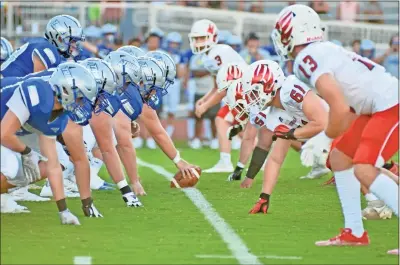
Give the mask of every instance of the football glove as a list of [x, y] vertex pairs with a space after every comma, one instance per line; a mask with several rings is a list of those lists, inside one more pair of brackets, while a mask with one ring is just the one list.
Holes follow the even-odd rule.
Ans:
[[30, 150], [30, 152], [26, 154], [22, 154], [21, 156], [23, 171], [24, 175], [29, 182], [30, 183], [36, 182], [37, 181], [41, 179], [40, 171], [39, 166], [39, 161], [47, 161], [47, 158], [46, 158], [37, 152]]
[[267, 214], [269, 206], [269, 199], [267, 199], [259, 198], [259, 199], [253, 207], [249, 212], [249, 214], [253, 214], [262, 213]]
[[237, 166], [234, 171], [234, 172], [231, 173], [228, 177], [227, 181], [234, 181], [239, 180], [241, 179], [241, 175], [243, 171], [243, 168], [241, 168]]
[[227, 133], [229, 141], [230, 139], [231, 141], [233, 137], [237, 135], [243, 130], [243, 126], [240, 124], [236, 124], [234, 125], [229, 127]]
[[278, 139], [276, 138], [281, 138], [287, 140], [297, 140], [297, 139], [294, 135], [295, 128], [291, 129], [290, 130], [287, 126], [281, 125], [279, 125], [274, 131], [274, 136], [273, 134], [272, 140], [275, 141]]
[[330, 148], [333, 139], [327, 137], [324, 131], [313, 137], [306, 142], [302, 147], [301, 156], [301, 160], [303, 165], [309, 167], [315, 164], [324, 165], [326, 162]]
[[97, 209], [92, 202], [90, 205], [84, 206], [82, 206], [82, 210], [83, 210], [85, 216], [88, 217], [94, 217], [96, 218], [103, 217], [103, 216]]

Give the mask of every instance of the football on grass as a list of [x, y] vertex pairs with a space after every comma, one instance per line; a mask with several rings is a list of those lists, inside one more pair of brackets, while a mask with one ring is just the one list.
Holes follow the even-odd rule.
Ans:
[[199, 180], [201, 173], [201, 168], [197, 167], [196, 168], [192, 168], [189, 170], [192, 170], [194, 176], [191, 176], [184, 178], [182, 172], [180, 171], [177, 172], [173, 178], [170, 183], [170, 187], [173, 188], [181, 188], [194, 187], [197, 183]]

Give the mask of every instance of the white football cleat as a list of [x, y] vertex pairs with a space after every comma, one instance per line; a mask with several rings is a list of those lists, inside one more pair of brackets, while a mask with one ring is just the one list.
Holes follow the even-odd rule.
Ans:
[[395, 249], [394, 250], [390, 250], [386, 253], [388, 254], [393, 255], [399, 255], [399, 249]]
[[[47, 180], [40, 193], [40, 196], [45, 197], [53, 197], [53, 194], [50, 185], [49, 181]], [[71, 191], [67, 189], [64, 187], [65, 196], [71, 198], [76, 198], [80, 197], [79, 193], [77, 192]]]
[[193, 140], [189, 141], [189, 147], [193, 149], [200, 149], [202, 148], [202, 144], [200, 140], [201, 139], [195, 138]]
[[28, 186], [28, 190], [41, 190], [42, 188], [42, 187], [35, 184], [29, 184]]
[[74, 215], [67, 209], [68, 210], [62, 211], [64, 212], [59, 212], [59, 216], [62, 224], [73, 225], [80, 225], [80, 223], [77, 217]]
[[139, 137], [135, 137], [137, 138], [132, 139], [132, 142], [135, 148], [138, 149], [142, 148], [144, 144], [144, 142], [143, 138]]
[[238, 136], [234, 136], [236, 137], [233, 137], [232, 141], [231, 146], [233, 150], [239, 150], [241, 147], [241, 140]]
[[36, 202], [47, 201], [51, 200], [48, 198], [44, 198], [35, 194], [29, 192], [28, 190], [28, 186], [24, 187], [11, 189], [9, 193], [11, 197], [12, 197], [14, 201], [31, 201]]
[[0, 212], [3, 213], [28, 213], [30, 212], [27, 207], [23, 206], [17, 204], [9, 194], [1, 194], [0, 196], [1, 208]]
[[217, 138], [215, 138], [211, 140], [210, 144], [210, 148], [214, 150], [218, 149], [219, 147], [219, 143]]
[[157, 145], [153, 138], [149, 138], [146, 140], [146, 144], [147, 148], [152, 149], [156, 149], [157, 147]]
[[64, 187], [65, 191], [75, 192], [79, 192], [77, 185], [77, 184], [70, 179], [69, 178], [65, 178], [63, 179]]
[[324, 165], [319, 165], [317, 166], [313, 166], [310, 172], [305, 176], [300, 177], [300, 179], [318, 179], [327, 174], [332, 171], [329, 169]]
[[128, 207], [140, 207], [144, 206], [142, 204], [136, 195], [132, 192], [130, 193], [122, 196], [122, 197]]
[[230, 173], [235, 170], [231, 162], [228, 162], [228, 163], [221, 160], [219, 160], [219, 161], [216, 165], [211, 168], [207, 169], [202, 172], [207, 173]]
[[376, 200], [368, 202], [367, 207], [362, 211], [362, 215], [364, 220], [368, 220], [387, 219], [391, 219], [393, 212], [390, 208], [386, 206], [384, 202], [380, 200]]

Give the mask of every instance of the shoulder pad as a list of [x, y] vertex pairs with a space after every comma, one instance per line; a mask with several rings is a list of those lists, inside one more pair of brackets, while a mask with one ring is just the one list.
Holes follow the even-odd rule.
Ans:
[[45, 81], [40, 78], [32, 78], [21, 83], [20, 88], [23, 99], [25, 104], [31, 112], [36, 112], [47, 113], [53, 109], [54, 103], [54, 93], [49, 84]]

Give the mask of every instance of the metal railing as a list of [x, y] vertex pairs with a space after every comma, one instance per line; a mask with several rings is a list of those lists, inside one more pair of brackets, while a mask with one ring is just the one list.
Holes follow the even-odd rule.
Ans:
[[[186, 37], [190, 30], [192, 23], [198, 19], [206, 18], [215, 22], [219, 29], [229, 30], [235, 34], [244, 37], [251, 31], [256, 32], [260, 35], [262, 43], [269, 43], [269, 36], [274, 24], [277, 14], [264, 14], [212, 9], [169, 5], [158, 5], [142, 3], [102, 3], [100, 7], [103, 11], [112, 8], [121, 9], [122, 16], [110, 22], [119, 26], [121, 35], [136, 35], [148, 28], [157, 27], [166, 32], [179, 31], [183, 36], [185, 46], [189, 45]], [[31, 36], [42, 36], [45, 26], [50, 18], [59, 14], [69, 14], [74, 16], [81, 22], [83, 27], [90, 25], [89, 10], [95, 3], [85, 2], [3, 2], [1, 9], [1, 31], [3, 36], [14, 39]], [[353, 23], [329, 20], [324, 22], [326, 29], [326, 38], [331, 39], [337, 39], [347, 44], [356, 39], [370, 39], [379, 44], [386, 44], [392, 35], [398, 33], [398, 25], [378, 25], [362, 23]]]

